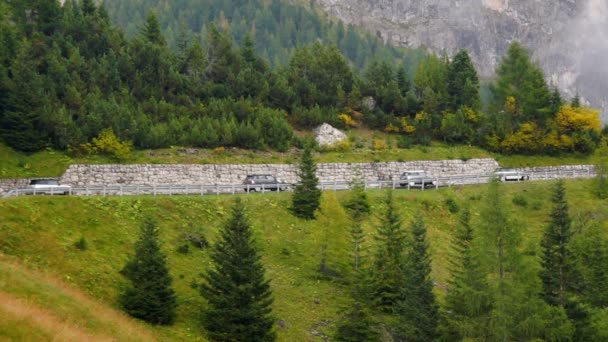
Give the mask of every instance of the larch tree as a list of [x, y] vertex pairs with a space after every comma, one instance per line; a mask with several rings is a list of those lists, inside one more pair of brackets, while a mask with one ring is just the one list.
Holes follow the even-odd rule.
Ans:
[[355, 273], [359, 271], [360, 259], [360, 252], [361, 248], [360, 246], [363, 241], [364, 234], [362, 228], [362, 220], [370, 213], [371, 209], [370, 203], [364, 188], [364, 185], [360, 178], [355, 178], [351, 186], [351, 192], [349, 197], [343, 205], [352, 220], [352, 224], [350, 232], [353, 244], [353, 265]]
[[490, 185], [485, 197], [485, 203], [480, 213], [479, 236], [479, 242], [480, 250], [483, 254], [482, 263], [483, 271], [488, 280], [488, 285], [492, 306], [489, 317], [488, 339], [502, 341], [540, 339], [548, 340], [559, 339], [569, 339], [572, 335], [573, 329], [563, 308], [549, 306], [540, 296], [542, 285], [536, 269], [530, 256], [525, 254], [521, 250], [521, 224], [511, 218], [502, 194], [499, 183], [495, 180]]
[[205, 275], [205, 282], [201, 286], [201, 293], [208, 303], [207, 307], [203, 313], [203, 324], [209, 338], [214, 341], [274, 341], [276, 337], [273, 327], [273, 318], [271, 314], [271, 305], [273, 301], [269, 280], [265, 280], [265, 270], [258, 254], [250, 225], [246, 217], [244, 205], [238, 197], [234, 204], [230, 218], [221, 229], [219, 233], [219, 240], [213, 245], [210, 253], [211, 265]]
[[341, 320], [337, 322], [336, 334], [334, 336], [335, 340], [341, 342], [353, 342], [376, 341], [378, 337], [378, 333], [374, 329], [375, 324], [370, 314], [367, 303], [365, 300], [365, 280], [363, 276], [362, 260], [361, 255], [361, 247], [364, 240], [364, 233], [362, 229], [362, 220], [372, 211], [359, 173], [353, 181], [350, 196], [343, 205], [351, 218], [352, 222], [352, 226], [350, 232], [353, 244], [353, 275], [351, 289], [352, 300], [350, 303]]
[[471, 211], [467, 208], [462, 211], [457, 229], [452, 242], [452, 254], [449, 261], [450, 278], [445, 299], [446, 304], [444, 317], [446, 321], [445, 336], [449, 339], [484, 338], [487, 330], [488, 318], [491, 307], [491, 303], [488, 292], [488, 284], [481, 266], [479, 253], [475, 246], [475, 234], [470, 221]]
[[383, 310], [388, 312], [393, 311], [397, 304], [401, 298], [401, 286], [403, 279], [403, 255], [405, 246], [406, 236], [401, 219], [396, 209], [392, 191], [388, 190], [384, 203], [384, 212], [380, 218], [380, 224], [374, 237], [376, 241], [375, 251], [369, 276], [370, 280], [371, 299]]
[[421, 214], [417, 214], [412, 223], [411, 230], [411, 241], [405, 256], [405, 266], [404, 279], [402, 283], [401, 294], [402, 299], [396, 307], [396, 312], [399, 316], [399, 325], [397, 329], [398, 334], [406, 341], [432, 341], [437, 337], [439, 318], [439, 306], [436, 302], [433, 290], [433, 281], [431, 277], [431, 261], [429, 253], [429, 244], [426, 238], [426, 228]]

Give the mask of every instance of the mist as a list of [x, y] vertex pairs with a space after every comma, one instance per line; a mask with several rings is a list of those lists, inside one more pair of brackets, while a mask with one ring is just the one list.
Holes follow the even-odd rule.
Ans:
[[569, 34], [565, 37], [569, 38], [562, 46], [567, 49], [566, 54], [570, 56], [575, 64], [573, 70], [573, 78], [569, 80], [563, 79], [560, 86], [567, 89], [565, 95], [573, 96], [578, 92], [588, 104], [601, 109], [604, 124], [608, 123], [608, 0], [586, 0], [580, 14], [575, 17], [567, 29]]

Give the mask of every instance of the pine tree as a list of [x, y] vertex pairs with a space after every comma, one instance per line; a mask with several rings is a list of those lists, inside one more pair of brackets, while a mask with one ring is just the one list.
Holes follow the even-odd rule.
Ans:
[[397, 311], [400, 321], [400, 325], [396, 331], [407, 341], [433, 341], [437, 336], [437, 330], [439, 318], [439, 307], [435, 300], [433, 289], [433, 282], [430, 276], [431, 270], [431, 262], [428, 250], [429, 246], [426, 236], [426, 228], [422, 217], [419, 213], [414, 219], [411, 228], [411, 243], [405, 257], [405, 275], [401, 291], [403, 300], [398, 304]]
[[580, 281], [578, 273], [575, 264], [575, 259], [570, 250], [569, 243], [572, 236], [568, 205], [565, 198], [565, 187], [564, 183], [561, 179], [555, 185], [552, 198], [553, 208], [550, 217], [550, 222], [545, 228], [541, 244], [543, 251], [540, 276], [543, 283], [543, 296], [546, 302], [551, 305], [565, 307], [569, 299], [568, 297], [575, 291]]
[[256, 249], [249, 222], [246, 217], [243, 203], [237, 198], [233, 207], [231, 216], [221, 230], [219, 240], [212, 248], [210, 254], [212, 266], [206, 273], [205, 277], [206, 283], [201, 286], [201, 293], [208, 303], [208, 307], [203, 314], [203, 324], [210, 339], [214, 341], [272, 341], [276, 338], [273, 328], [273, 319], [271, 315], [271, 305], [273, 301], [269, 283], [265, 278], [265, 271]]
[[315, 211], [319, 208], [320, 204], [321, 191], [318, 188], [319, 181], [316, 175], [316, 166], [312, 154], [312, 150], [310, 146], [306, 146], [301, 157], [298, 174], [300, 181], [296, 186], [292, 198], [292, 205], [291, 210], [295, 216], [305, 219], [315, 219]]
[[468, 208], [462, 211], [459, 224], [452, 244], [453, 252], [449, 262], [451, 278], [448, 283], [449, 287], [446, 294], [446, 302], [445, 315], [447, 322], [447, 335], [449, 339], [478, 338], [482, 339], [487, 328], [487, 317], [491, 309], [488, 287], [484, 272], [482, 270], [478, 255], [474, 245], [474, 233], [470, 221], [470, 212]]
[[403, 278], [403, 255], [405, 239], [405, 233], [401, 225], [401, 220], [395, 208], [392, 191], [388, 190], [386, 198], [384, 202], [385, 206], [385, 212], [381, 218], [381, 222], [374, 237], [376, 241], [376, 249], [374, 257], [373, 264], [370, 274], [371, 299], [385, 311], [392, 311], [401, 297], [401, 285]]
[[175, 310], [177, 306], [176, 298], [171, 286], [172, 281], [166, 263], [166, 257], [160, 250], [158, 239], [158, 230], [155, 222], [147, 217], [142, 224], [139, 239], [135, 245], [135, 254], [127, 263], [121, 272], [132, 283], [120, 297], [120, 302], [125, 311], [132, 316], [154, 324], [168, 325], [173, 323], [175, 318]]

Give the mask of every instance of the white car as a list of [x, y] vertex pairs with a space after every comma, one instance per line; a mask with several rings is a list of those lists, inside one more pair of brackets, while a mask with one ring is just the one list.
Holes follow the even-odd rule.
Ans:
[[32, 194], [45, 194], [56, 195], [61, 194], [65, 195], [69, 193], [71, 188], [69, 185], [60, 185], [57, 180], [53, 179], [30, 179], [29, 189], [32, 189], [27, 193]]
[[420, 187], [422, 188], [430, 186], [436, 186], [436, 182], [435, 177], [426, 173], [425, 171], [417, 170], [415, 171], [406, 171], [401, 174], [399, 184], [402, 187]]
[[529, 180], [530, 178], [530, 174], [516, 169], [500, 168], [502, 169], [497, 169], [494, 174], [495, 174], [496, 178], [500, 180], [501, 182], [512, 181], [522, 181]]

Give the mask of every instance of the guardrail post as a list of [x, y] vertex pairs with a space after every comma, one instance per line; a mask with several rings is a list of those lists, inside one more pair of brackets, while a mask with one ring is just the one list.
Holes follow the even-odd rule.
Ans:
[[232, 184], [232, 193], [234, 196], [235, 192], [235, 184]]
[[106, 187], [105, 185], [102, 187], [102, 191], [103, 197], [106, 197]]
[[220, 185], [216, 184], [216, 195], [219, 195], [219, 186]]
[[123, 196], [123, 187], [121, 184], [119, 187], [119, 196]]
[[392, 183], [392, 189], [395, 190], [396, 188], [396, 182], [393, 178]]
[[200, 185], [200, 194], [202, 197], [204, 193], [204, 189], [203, 185]]
[[88, 186], [85, 186], [85, 196], [89, 196], [89, 191]]
[[337, 182], [334, 178], [334, 184], [333, 185], [334, 189], [332, 190], [337, 191]]
[[435, 189], [437, 190], [439, 187], [439, 182], [437, 177], [435, 180]]

